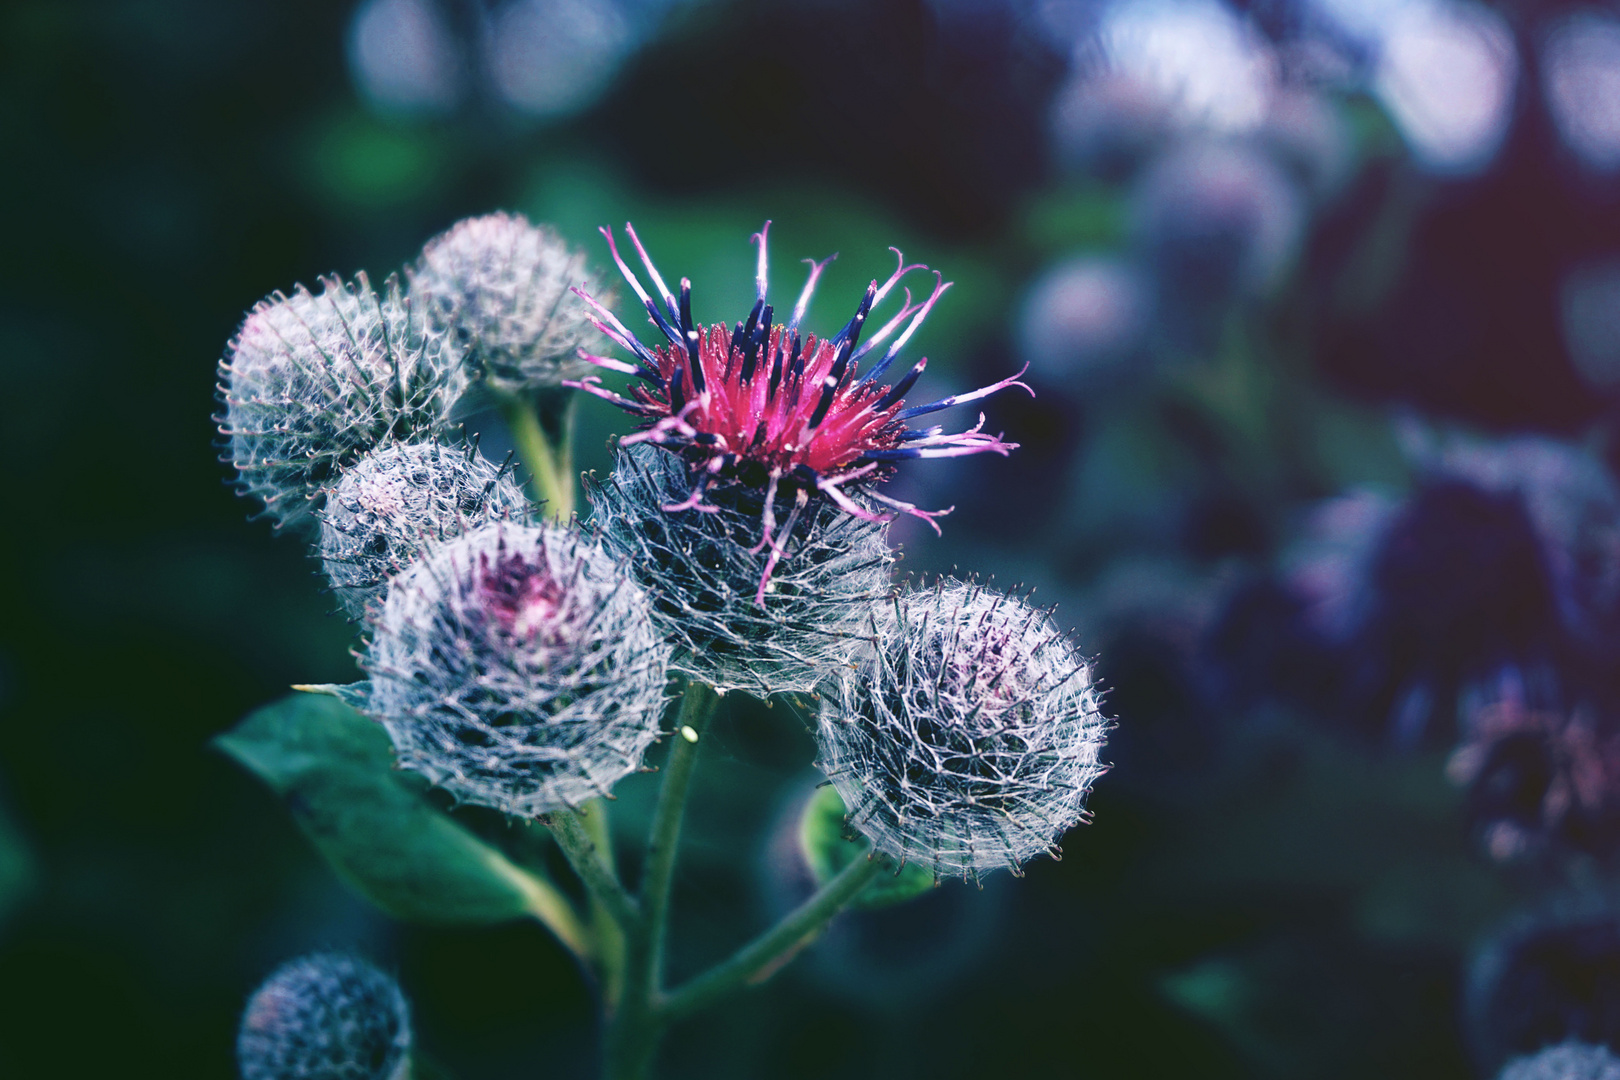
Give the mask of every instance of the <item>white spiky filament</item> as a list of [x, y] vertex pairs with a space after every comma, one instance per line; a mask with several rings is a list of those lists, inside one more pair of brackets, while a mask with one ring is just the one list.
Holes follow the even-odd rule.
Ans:
[[585, 255], [571, 249], [553, 229], [532, 225], [524, 216], [496, 213], [461, 221], [428, 243], [408, 275], [412, 297], [421, 303], [435, 327], [451, 333], [464, 348], [470, 360], [495, 389], [514, 393], [557, 386], [592, 373], [594, 364], [579, 357], [581, 348], [600, 353], [606, 341], [592, 323], [593, 311], [572, 289], [585, 283]]
[[640, 767], [645, 751], [659, 733], [669, 651], [654, 627], [647, 599], [614, 558], [570, 528], [491, 522], [446, 543], [429, 545], [417, 562], [391, 580], [362, 664], [371, 676], [368, 711], [386, 726], [402, 766], [421, 773], [462, 800], [527, 818], [609, 794], [616, 781]]
[[391, 276], [379, 293], [362, 272], [351, 284], [334, 276], [320, 279], [321, 293], [312, 293], [300, 285], [289, 295], [276, 293], [255, 305], [219, 365], [222, 412], [217, 418], [241, 492], [260, 501], [278, 528], [307, 521], [339, 471], [385, 440], [448, 430], [448, 412], [467, 384], [460, 355], [446, 337], [427, 328]]
[[850, 822], [886, 854], [930, 867], [937, 876], [974, 876], [1003, 866], [1014, 871], [1038, 853], [1058, 854], [1057, 839], [1087, 816], [1083, 801], [1104, 767], [1098, 758], [1109, 723], [1102, 717], [1090, 666], [1053, 622], [1050, 611], [972, 583], [945, 579], [932, 589], [903, 592], [874, 623], [875, 640], [859, 664], [847, 669], [824, 692], [818, 726], [818, 764], [850, 809]]
[[[867, 637], [872, 608], [891, 592], [889, 571], [894, 559], [885, 539], [886, 526], [846, 514], [825, 501], [813, 500], [774, 517], [763, 514], [759, 494], [741, 486], [711, 488], [706, 506], [691, 506], [691, 482], [682, 458], [657, 446], [638, 444], [620, 451], [610, 478], [587, 485], [595, 525], [607, 545], [622, 556], [651, 597], [658, 626], [675, 648], [674, 669], [723, 691], [743, 690], [764, 698], [774, 692], [811, 692], [838, 667], [848, 664]], [[759, 588], [767, 566], [774, 566], [763, 593]]]
[[281, 966], [255, 992], [244, 1011], [237, 1041], [238, 1066], [243, 1080], [403, 1080], [408, 1076], [412, 1033], [408, 1003], [394, 980], [365, 961], [346, 954], [329, 953], [308, 955]]
[[1587, 1044], [1572, 1040], [1559, 1045], [1546, 1047], [1535, 1054], [1518, 1058], [1508, 1063], [1500, 1073], [1499, 1080], [1620, 1080], [1620, 1058], [1616, 1058], [1606, 1046]]
[[319, 557], [335, 595], [350, 618], [361, 620], [370, 604], [380, 601], [388, 580], [410, 563], [426, 541], [450, 539], [491, 519], [528, 522], [533, 509], [508, 468], [492, 465], [471, 446], [449, 447], [433, 442], [387, 445], [374, 450], [343, 472], [337, 484], [327, 491], [320, 514]]

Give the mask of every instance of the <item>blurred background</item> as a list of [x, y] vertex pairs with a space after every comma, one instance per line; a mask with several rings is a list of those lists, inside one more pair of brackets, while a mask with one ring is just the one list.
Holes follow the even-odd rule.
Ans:
[[[394, 924], [343, 889], [270, 793], [207, 742], [292, 683], [353, 680], [352, 638], [298, 544], [246, 519], [213, 448], [213, 367], [248, 306], [326, 271], [386, 276], [459, 217], [506, 208], [552, 224], [604, 266], [597, 226], [633, 220], [666, 275], [691, 277], [698, 320], [738, 319], [752, 300], [750, 233], [771, 217], [778, 290], [798, 289], [793, 260], [835, 252], [809, 325], [837, 327], [896, 246], [956, 281], [918, 338], [928, 399], [1000, 379], [1027, 363], [1036, 395], [993, 398], [987, 424], [1023, 444], [1011, 459], [917, 462], [890, 492], [928, 507], [956, 505], [943, 534], [898, 527], [910, 572], [969, 570], [1037, 587], [1096, 660], [1118, 722], [1089, 825], [1023, 879], [947, 885], [910, 907], [848, 917], [766, 988], [676, 1031], [662, 1060], [667, 1077], [1493, 1077], [1507, 1059], [1571, 1035], [1620, 1047], [1620, 439], [1620, 3], [1498, 0], [372, 0], [13, 2], [0, 11], [3, 258], [0, 271], [0, 1075], [229, 1077], [240, 1005], [276, 963], [312, 948], [354, 947], [401, 976], [427, 1053], [465, 1079], [594, 1074], [593, 1004], [570, 959], [536, 926], [451, 931]], [[706, 747], [676, 899], [674, 974], [711, 962], [803, 893], [792, 822], [816, 779], [802, 712], [732, 700]], [[620, 415], [586, 400], [579, 464], [604, 470]]]

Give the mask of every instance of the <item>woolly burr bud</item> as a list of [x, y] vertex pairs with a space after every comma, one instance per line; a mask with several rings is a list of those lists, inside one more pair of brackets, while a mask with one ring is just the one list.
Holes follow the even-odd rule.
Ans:
[[658, 737], [669, 652], [653, 625], [647, 598], [613, 557], [569, 528], [489, 522], [445, 543], [429, 545], [417, 562], [391, 580], [363, 663], [371, 676], [368, 711], [386, 726], [402, 766], [420, 772], [460, 799], [520, 816], [534, 816], [609, 794], [612, 784], [639, 767], [645, 750]]
[[586, 257], [570, 248], [551, 228], [533, 226], [524, 216], [496, 213], [462, 221], [428, 243], [409, 275], [412, 297], [423, 305], [434, 326], [448, 332], [463, 346], [470, 360], [494, 388], [511, 393], [557, 386], [594, 372], [594, 365], [578, 356], [580, 348], [600, 352], [606, 341], [592, 324], [590, 307], [571, 289], [584, 283]]
[[350, 284], [336, 277], [321, 278], [319, 295], [298, 286], [290, 296], [277, 293], [260, 302], [247, 317], [220, 365], [222, 412], [217, 418], [242, 492], [260, 501], [278, 527], [306, 521], [318, 506], [322, 491], [338, 472], [384, 441], [447, 429], [449, 409], [467, 385], [459, 355], [445, 336], [427, 330], [392, 276], [379, 294], [362, 272]]
[[338, 483], [327, 492], [321, 512], [319, 551], [325, 572], [348, 615], [358, 621], [373, 601], [380, 601], [388, 580], [414, 558], [425, 541], [449, 539], [486, 520], [527, 520], [531, 506], [508, 470], [490, 464], [471, 447], [457, 449], [427, 442], [391, 445], [372, 451], [343, 473]]
[[624, 558], [651, 598], [658, 627], [675, 648], [674, 669], [723, 691], [742, 690], [764, 697], [774, 692], [811, 692], [835, 668], [848, 664], [866, 637], [872, 606], [891, 591], [889, 568], [895, 560], [884, 538], [885, 526], [850, 515], [828, 501], [810, 499], [765, 511], [764, 494], [741, 484], [709, 489], [702, 509], [692, 505], [692, 487], [685, 462], [674, 453], [645, 443], [619, 451], [615, 470], [607, 480], [586, 485], [597, 525], [605, 544]]
[[1515, 1059], [1502, 1070], [1497, 1080], [1620, 1080], [1620, 1058], [1616, 1058], [1606, 1047], [1571, 1041], [1560, 1045], [1548, 1047], [1532, 1055]]
[[1098, 761], [1108, 723], [1100, 713], [1091, 669], [1045, 610], [974, 584], [945, 580], [934, 589], [903, 593], [876, 619], [876, 640], [858, 665], [843, 671], [823, 695], [818, 727], [818, 764], [850, 810], [850, 822], [882, 852], [932, 868], [937, 876], [973, 876], [1004, 865], [1018, 874], [1020, 865], [1040, 852], [1058, 853], [1056, 842], [1066, 830], [1088, 817], [1083, 800], [1105, 767]]
[[253, 994], [243, 1015], [237, 1041], [237, 1058], [242, 1080], [406, 1080], [412, 1036], [408, 1003], [392, 978], [357, 957], [341, 954], [314, 954], [284, 964]]

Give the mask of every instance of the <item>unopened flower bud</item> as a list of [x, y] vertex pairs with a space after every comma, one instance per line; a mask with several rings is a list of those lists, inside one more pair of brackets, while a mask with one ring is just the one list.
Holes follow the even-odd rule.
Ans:
[[326, 575], [346, 612], [359, 620], [373, 601], [380, 601], [388, 579], [411, 562], [426, 541], [449, 539], [489, 519], [526, 521], [531, 507], [509, 471], [492, 465], [472, 448], [450, 448], [435, 442], [390, 445], [373, 451], [349, 468], [326, 496], [321, 512], [320, 555]]
[[845, 670], [824, 694], [818, 728], [819, 765], [850, 810], [851, 825], [870, 838], [878, 851], [931, 868], [937, 875], [974, 875], [1002, 866], [1014, 870], [1038, 853], [1051, 852], [1064, 831], [1086, 818], [1084, 798], [1104, 767], [1098, 759], [1108, 724], [1100, 712], [1091, 670], [1046, 611], [980, 586], [947, 579], [934, 589], [902, 593], [876, 622], [876, 641], [858, 665]]
[[830, 501], [810, 499], [765, 511], [763, 494], [741, 484], [710, 490], [703, 506], [690, 505], [692, 489], [685, 462], [673, 452], [643, 443], [620, 451], [612, 476], [587, 485], [595, 523], [609, 548], [622, 556], [651, 598], [659, 628], [675, 648], [674, 667], [691, 678], [724, 690], [744, 690], [763, 697], [773, 692], [810, 692], [835, 668], [848, 663], [867, 636], [871, 607], [890, 591], [889, 568], [894, 559], [884, 537], [885, 526], [846, 513]]
[[658, 737], [669, 651], [653, 626], [647, 598], [613, 557], [569, 528], [489, 522], [445, 543], [429, 545], [415, 563], [390, 581], [364, 664], [371, 677], [368, 711], [386, 726], [402, 766], [422, 773], [460, 799], [520, 816], [533, 816], [608, 794], [614, 783], [640, 766], [645, 750]]
[[243, 1015], [237, 1041], [237, 1058], [242, 1080], [404, 1080], [408, 1075], [412, 1035], [408, 1003], [394, 980], [360, 958], [342, 954], [313, 954], [282, 965], [252, 996]]
[[427, 330], [391, 277], [379, 294], [362, 272], [351, 284], [334, 277], [321, 278], [319, 295], [298, 286], [290, 296], [277, 293], [254, 306], [221, 362], [219, 392], [224, 408], [218, 420], [242, 492], [259, 500], [278, 527], [306, 520], [337, 473], [383, 441], [446, 430], [449, 410], [467, 384], [459, 356], [443, 336]]
[[590, 307], [571, 289], [584, 283], [585, 256], [570, 249], [552, 229], [534, 226], [524, 216], [496, 213], [461, 221], [426, 245], [418, 262], [409, 274], [412, 299], [423, 305], [434, 326], [451, 334], [462, 345], [471, 363], [499, 390], [514, 392], [560, 386], [565, 380], [578, 379], [595, 370], [590, 362], [578, 358], [581, 347], [600, 352], [605, 340], [592, 324]]

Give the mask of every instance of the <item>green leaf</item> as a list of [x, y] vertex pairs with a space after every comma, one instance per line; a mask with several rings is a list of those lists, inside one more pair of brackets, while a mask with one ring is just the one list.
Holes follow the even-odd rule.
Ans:
[[[818, 885], [824, 885], [855, 858], [864, 856], [865, 846], [846, 837], [846, 809], [836, 790], [829, 785], [817, 790], [807, 804], [800, 821], [800, 837], [801, 849]], [[907, 864], [896, 874], [881, 873], [851, 904], [854, 909], [872, 910], [905, 902], [930, 890], [935, 884], [934, 874], [919, 865]]]
[[394, 769], [391, 743], [383, 729], [335, 696], [299, 692], [252, 713], [233, 730], [214, 739], [215, 745], [266, 782], [286, 802], [296, 821], [342, 878], [383, 910], [401, 919], [437, 923], [488, 924], [532, 914], [546, 920], [545, 908], [560, 900], [551, 884], [519, 867], [421, 797], [419, 783]]

